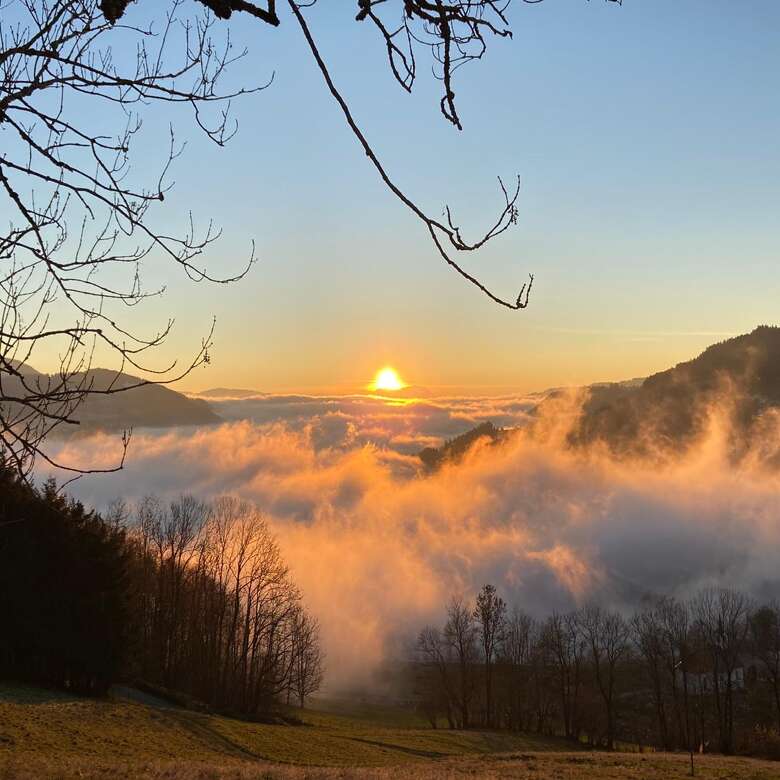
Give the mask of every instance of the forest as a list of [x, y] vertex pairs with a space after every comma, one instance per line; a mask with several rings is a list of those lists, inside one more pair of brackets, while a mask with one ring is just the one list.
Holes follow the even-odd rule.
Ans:
[[91, 695], [103, 695], [114, 682], [128, 682], [151, 691], [175, 696], [185, 704], [248, 717], [271, 714], [280, 702], [300, 704], [321, 685], [324, 666], [317, 622], [308, 614], [272, 535], [255, 507], [228, 496], [207, 504], [185, 495], [167, 505], [152, 496], [142, 501], [131, 516], [122, 502], [114, 503], [104, 517], [63, 496], [51, 480], [36, 490], [8, 468], [0, 467], [0, 676]]
[[627, 743], [656, 749], [751, 754], [780, 759], [780, 604], [776, 599], [759, 605], [746, 594], [730, 589], [705, 588], [685, 601], [667, 597], [650, 600], [630, 616], [591, 603], [566, 613], [555, 612], [540, 621], [517, 606], [510, 608], [492, 585], [485, 585], [472, 603], [454, 596], [446, 606], [446, 621], [442, 627], [428, 626], [420, 632], [408, 670], [417, 704], [435, 728], [441, 721], [451, 728], [488, 727], [563, 736], [575, 742], [614, 750]]

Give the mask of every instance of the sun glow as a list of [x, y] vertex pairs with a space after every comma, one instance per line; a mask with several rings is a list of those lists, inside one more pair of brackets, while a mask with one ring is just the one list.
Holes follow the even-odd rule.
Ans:
[[378, 371], [369, 388], [375, 391], [397, 391], [403, 389], [407, 386], [401, 379], [395, 370], [390, 367], [385, 367]]

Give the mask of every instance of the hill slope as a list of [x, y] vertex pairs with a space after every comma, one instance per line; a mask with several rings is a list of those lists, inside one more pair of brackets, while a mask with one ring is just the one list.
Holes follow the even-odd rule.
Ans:
[[[604, 445], [615, 454], [659, 454], [684, 451], [705, 431], [715, 408], [723, 415], [728, 424], [728, 445], [733, 459], [739, 459], [759, 436], [765, 413], [780, 408], [780, 327], [760, 326], [750, 333], [711, 346], [695, 358], [648, 377], [643, 382], [594, 386], [590, 387], [580, 415], [567, 437], [572, 446]], [[538, 407], [537, 414], [543, 414], [555, 397], [554, 393]], [[770, 443], [769, 460], [777, 460], [777, 442]]]
[[[472, 731], [464, 732], [423, 728], [410, 713], [408, 726], [400, 725], [397, 711], [383, 726], [380, 712], [358, 717], [301, 710], [302, 726], [267, 725], [117, 700], [84, 700], [36, 689], [0, 686], [0, 776], [13, 780], [38, 780], [42, 778], [144, 778], [232, 780], [302, 778], [407, 778], [518, 778], [526, 780], [557, 777], [572, 780], [682, 780], [688, 773], [688, 757], [683, 754], [608, 753], [575, 751], [563, 740], [530, 735]], [[778, 764], [750, 759], [697, 755], [697, 775], [711, 780], [741, 777], [763, 780], [778, 778]]]
[[491, 421], [487, 421], [454, 438], [446, 441], [441, 447], [426, 447], [418, 453], [418, 457], [428, 471], [434, 471], [447, 462], [458, 462], [476, 442], [482, 439], [488, 440], [491, 445], [501, 441], [508, 437], [509, 431], [496, 427]]
[[[220, 419], [205, 400], [188, 397], [166, 386], [153, 384], [135, 387], [141, 380], [135, 376], [97, 368], [85, 373], [74, 374], [69, 383], [70, 387], [77, 387], [82, 384], [97, 391], [122, 388], [133, 388], [108, 394], [87, 395], [72, 417], [80, 422], [78, 428], [63, 426], [56, 430], [59, 435], [69, 434], [75, 431], [116, 430], [143, 427], [165, 427], [187, 425], [204, 425], [218, 423]], [[25, 365], [22, 369], [28, 386], [35, 388], [58, 387], [60, 380], [35, 371]], [[3, 375], [3, 392], [8, 396], [16, 395], [23, 397], [28, 394], [14, 376]]]
[[[82, 428], [112, 430], [130, 427], [163, 427], [187, 425], [204, 425], [216, 423], [220, 420], [205, 400], [188, 397], [166, 386], [151, 384], [108, 395], [90, 395], [76, 412]], [[134, 385], [140, 380], [124, 373], [117, 378], [115, 372], [102, 369], [94, 369], [88, 373], [94, 389], [103, 389], [110, 386], [117, 387]]]
[[411, 711], [378, 709], [353, 716], [341, 706], [338, 713], [309, 710], [295, 710], [304, 723], [300, 726], [254, 723], [174, 708], [153, 707], [123, 699], [90, 701], [40, 689], [0, 684], [0, 777], [4, 762], [14, 760], [27, 767], [41, 759], [51, 770], [71, 763], [82, 766], [144, 766], [156, 762], [183, 761], [227, 765], [250, 761], [276, 762], [312, 766], [369, 767], [392, 766], [455, 756], [515, 750], [570, 750], [570, 746], [558, 739], [496, 732], [433, 730]]

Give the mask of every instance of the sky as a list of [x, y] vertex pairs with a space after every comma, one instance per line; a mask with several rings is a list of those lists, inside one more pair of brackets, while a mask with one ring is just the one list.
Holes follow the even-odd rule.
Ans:
[[522, 178], [518, 224], [465, 264], [502, 297], [513, 298], [529, 273], [536, 275], [530, 307], [520, 312], [499, 308], [444, 265], [419, 222], [385, 189], [344, 124], [287, 8], [277, 30], [236, 15], [228, 28], [236, 46], [250, 49], [230, 74], [231, 83], [249, 85], [275, 77], [270, 88], [233, 103], [240, 131], [224, 150], [198, 135], [185, 115], [150, 111], [137, 149], [136, 168], [159, 161], [169, 120], [189, 144], [171, 175], [177, 186], [155, 216], [171, 231], [184, 225], [189, 211], [202, 223], [213, 218], [224, 234], [207, 257], [213, 271], [224, 274], [241, 266], [254, 239], [259, 261], [243, 281], [229, 286], [195, 285], [153, 257], [146, 268], [147, 283], [166, 282], [166, 297], [128, 315], [128, 322], [153, 323], [174, 315], [177, 327], [158, 359], [192, 353], [214, 315], [217, 323], [211, 364], [186, 378], [182, 388], [239, 387], [270, 391], [362, 388], [382, 365], [394, 365], [409, 384], [431, 387], [537, 389], [643, 376], [695, 355], [711, 343], [777, 320], [780, 189], [779, 4], [774, 0], [757, 0], [748, 6], [722, 0], [625, 0], [622, 6], [595, 0], [550, 0], [534, 5], [514, 2], [509, 12], [514, 39], [491, 41], [485, 58], [458, 71], [455, 88], [464, 129], [459, 133], [437, 112], [440, 86], [424, 61], [412, 96], [405, 94], [391, 78], [381, 43], [369, 27], [355, 22], [352, 2], [324, 2], [305, 12], [325, 59], [365, 133], [397, 183], [433, 216], [448, 202], [467, 235], [478, 235], [494, 218], [502, 203], [495, 176]]

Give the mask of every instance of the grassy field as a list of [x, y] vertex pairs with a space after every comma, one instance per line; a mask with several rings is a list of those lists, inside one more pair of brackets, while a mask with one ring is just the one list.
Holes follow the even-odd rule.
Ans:
[[[294, 726], [256, 724], [176, 709], [161, 708], [124, 700], [91, 701], [34, 689], [0, 686], [0, 778], [82, 777], [151, 778], [273, 778], [494, 777], [582, 779], [587, 778], [635, 778], [639, 780], [684, 777], [687, 771], [686, 756], [570, 752], [570, 745], [557, 740], [484, 731], [462, 732], [430, 729], [412, 713], [367, 705], [347, 705], [342, 702], [322, 702], [317, 710], [297, 711], [304, 725]], [[757, 761], [708, 757], [699, 760], [699, 777], [721, 780], [729, 778], [780, 779], [780, 765]]]

